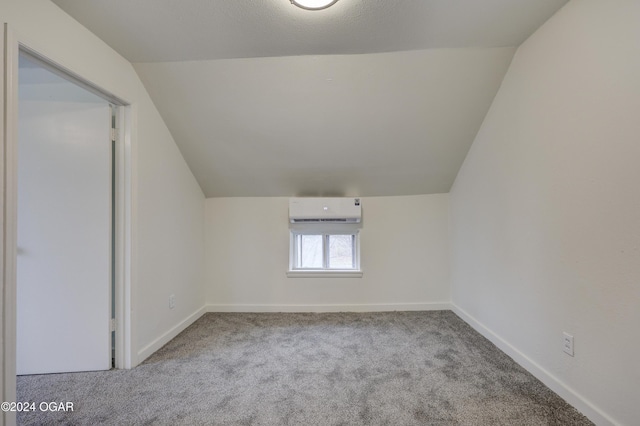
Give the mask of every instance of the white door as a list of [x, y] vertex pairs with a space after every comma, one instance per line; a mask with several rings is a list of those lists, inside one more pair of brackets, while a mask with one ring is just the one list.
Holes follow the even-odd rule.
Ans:
[[110, 300], [111, 282], [111, 109], [106, 101], [85, 99], [80, 101], [27, 99], [19, 99], [18, 154], [18, 251], [17, 274], [17, 374], [32, 374], [98, 370], [111, 368]]

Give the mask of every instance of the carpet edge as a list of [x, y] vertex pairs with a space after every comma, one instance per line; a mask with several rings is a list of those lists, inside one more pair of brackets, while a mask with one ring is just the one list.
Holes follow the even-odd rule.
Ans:
[[147, 358], [166, 344], [191, 325], [203, 315], [207, 312], [205, 305], [195, 311], [176, 325], [148, 344], [138, 351], [138, 365], [142, 363]]
[[618, 426], [620, 425], [609, 415], [604, 412], [572, 388], [531, 359], [489, 328], [454, 303], [451, 303], [451, 310], [474, 329], [494, 344], [522, 367], [597, 425]]

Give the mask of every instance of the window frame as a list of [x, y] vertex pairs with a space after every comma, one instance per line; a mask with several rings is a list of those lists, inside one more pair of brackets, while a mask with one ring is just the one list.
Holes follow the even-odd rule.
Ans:
[[[290, 245], [288, 277], [363, 277], [360, 260], [360, 229], [352, 229], [339, 232], [311, 228], [303, 231], [290, 229]], [[318, 235], [322, 236], [323, 251], [322, 268], [306, 268], [296, 267], [300, 248], [298, 243], [301, 239], [301, 235]], [[331, 235], [348, 235], [352, 236], [352, 256], [354, 267], [349, 269], [329, 268], [330, 254], [330, 242], [329, 240]]]

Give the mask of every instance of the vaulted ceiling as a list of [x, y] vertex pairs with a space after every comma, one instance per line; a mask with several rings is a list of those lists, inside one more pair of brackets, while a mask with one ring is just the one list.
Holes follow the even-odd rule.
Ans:
[[206, 196], [399, 195], [448, 192], [507, 69], [516, 48], [568, 0], [341, 0], [324, 11], [305, 11], [284, 0], [109, 0], [52, 0], [133, 63]]

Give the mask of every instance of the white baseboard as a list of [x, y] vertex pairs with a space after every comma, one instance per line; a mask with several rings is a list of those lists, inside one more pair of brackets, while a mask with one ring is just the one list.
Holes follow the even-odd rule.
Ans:
[[288, 304], [284, 305], [278, 304], [210, 304], [205, 306], [206, 312], [374, 312], [397, 311], [419, 311], [442, 310], [451, 310], [451, 305], [447, 302], [440, 303], [411, 303], [389, 304]]
[[609, 425], [620, 425], [617, 422], [573, 389], [528, 357], [458, 306], [452, 303], [451, 308], [457, 315], [494, 344], [501, 350], [552, 390], [596, 424], [600, 426]]
[[206, 312], [206, 307], [204, 306], [197, 310], [175, 326], [163, 334], [138, 352], [138, 364], [142, 363], [147, 358], [178, 335], [180, 333], [202, 316]]

